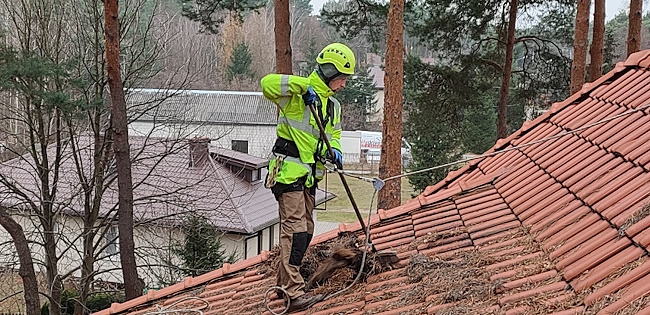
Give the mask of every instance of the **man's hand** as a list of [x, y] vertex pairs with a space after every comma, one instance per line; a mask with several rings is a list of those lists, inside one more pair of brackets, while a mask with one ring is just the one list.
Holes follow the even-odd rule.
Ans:
[[302, 96], [303, 99], [306, 106], [314, 105], [315, 104], [317, 99], [317, 95], [316, 94], [311, 86], [309, 86], [307, 90]]
[[332, 149], [332, 152], [333, 150], [335, 156], [333, 157], [330, 156], [329, 150], [328, 149], [327, 159], [329, 159], [332, 163], [336, 165], [337, 168], [342, 170], [343, 169], [342, 164], [343, 160], [342, 159], [342, 154], [336, 149]]

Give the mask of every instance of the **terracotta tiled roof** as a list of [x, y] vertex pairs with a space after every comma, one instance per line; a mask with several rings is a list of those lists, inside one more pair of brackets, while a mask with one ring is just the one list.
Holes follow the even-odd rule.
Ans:
[[[619, 63], [614, 70], [563, 102], [555, 104], [543, 117], [527, 123], [509, 138], [500, 140], [489, 152], [495, 155], [474, 160], [398, 208], [378, 211], [371, 219], [373, 241], [377, 248], [396, 250], [401, 260], [396, 269], [370, 276], [365, 283], [356, 284], [342, 296], [321, 302], [302, 314], [463, 314], [650, 314], [650, 263], [648, 249], [650, 242], [650, 171], [650, 50], [632, 55], [625, 63]], [[259, 256], [180, 283], [122, 304], [116, 304], [98, 314], [143, 314], [171, 304], [185, 297], [200, 297], [209, 303], [203, 314], [260, 314], [266, 312], [263, 303], [265, 290], [274, 284], [274, 278], [262, 272], [270, 253], [264, 252]], [[343, 232], [359, 232], [359, 223], [345, 225], [314, 238], [312, 245], [327, 242]], [[413, 260], [418, 257], [432, 267], [424, 277], [413, 278]], [[430, 281], [450, 266], [457, 283], [437, 283]], [[472, 299], [471, 291], [486, 286], [490, 288], [478, 299]], [[180, 304], [184, 307], [200, 306], [198, 301], [188, 300]], [[475, 265], [468, 266], [470, 254], [480, 258]], [[469, 271], [474, 282], [464, 282]], [[271, 304], [278, 309], [282, 303], [278, 299]]]

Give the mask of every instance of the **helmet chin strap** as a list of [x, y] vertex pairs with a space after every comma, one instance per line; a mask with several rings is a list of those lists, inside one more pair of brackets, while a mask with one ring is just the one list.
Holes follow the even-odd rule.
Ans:
[[316, 70], [317, 73], [324, 82], [325, 83], [329, 86], [330, 82], [341, 74], [336, 68], [333, 64], [329, 63], [325, 64], [319, 64]]

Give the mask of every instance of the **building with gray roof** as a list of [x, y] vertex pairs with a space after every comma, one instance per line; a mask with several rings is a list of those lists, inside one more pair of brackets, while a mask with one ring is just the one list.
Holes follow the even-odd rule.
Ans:
[[[223, 148], [209, 147], [210, 138], [181, 139], [130, 137], [132, 155], [134, 235], [139, 266], [161, 266], [163, 257], [168, 257], [171, 245], [183, 239], [181, 226], [188, 215], [201, 215], [223, 233], [221, 239], [227, 253], [235, 252], [240, 259], [246, 259], [274, 246], [279, 241], [278, 206], [273, 194], [263, 186], [268, 160]], [[79, 170], [83, 170], [84, 176], [92, 177], [95, 171], [91, 162], [95, 144], [90, 136], [79, 136], [73, 145], [80, 153], [73, 155], [71, 142], [61, 148], [56, 197], [53, 206], [57, 214], [55, 218], [60, 240], [71, 247], [62, 252], [60, 273], [65, 274], [79, 267], [80, 262], [78, 249], [82, 248], [81, 238], [84, 216], [84, 188], [79, 183]], [[39, 244], [39, 216], [29, 210], [31, 204], [40, 204], [42, 188], [31, 157], [25, 155], [0, 164], [0, 207], [7, 209], [21, 222], [28, 237], [35, 242], [33, 256], [42, 257], [43, 250]], [[104, 191], [98, 215], [102, 224], [95, 227], [101, 231], [96, 238], [99, 261], [95, 262], [98, 269], [113, 270], [97, 274], [102, 281], [122, 283], [116, 235], [118, 193], [114, 160], [110, 158], [103, 187]], [[0, 265], [12, 265], [16, 260], [10, 236], [4, 230], [0, 231]], [[145, 272], [141, 276], [148, 287], [155, 288], [166, 270], [158, 267], [144, 268]], [[333, 198], [333, 194], [317, 193], [317, 203]], [[57, 146], [51, 145], [48, 149], [49, 160], [53, 161]], [[15, 187], [19, 187], [20, 194], [16, 193]]]
[[221, 147], [238, 151], [262, 158], [268, 157], [276, 137], [277, 109], [275, 105], [264, 97], [261, 92], [185, 90], [144, 89], [128, 89], [126, 95], [127, 105], [129, 109], [131, 134], [160, 137], [189, 138], [196, 136], [206, 136], [212, 139], [212, 144]]

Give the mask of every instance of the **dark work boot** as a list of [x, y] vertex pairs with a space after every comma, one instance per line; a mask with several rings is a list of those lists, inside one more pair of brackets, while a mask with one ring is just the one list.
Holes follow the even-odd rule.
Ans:
[[310, 294], [304, 294], [296, 298], [291, 299], [289, 308], [286, 313], [290, 313], [304, 310], [313, 305], [323, 300], [324, 296], [321, 294], [312, 295]]

